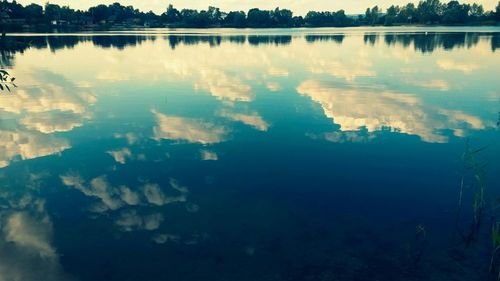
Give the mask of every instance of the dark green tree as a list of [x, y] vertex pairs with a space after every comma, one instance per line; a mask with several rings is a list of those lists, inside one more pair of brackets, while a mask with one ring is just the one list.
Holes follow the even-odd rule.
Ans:
[[247, 25], [250, 27], [267, 27], [271, 26], [272, 21], [271, 19], [271, 15], [270, 11], [262, 10], [261, 10], [257, 8], [253, 8], [255, 9], [250, 9], [247, 15]]
[[271, 12], [271, 14], [272, 22], [273, 26], [286, 27], [291, 27], [292, 25], [293, 12], [291, 10], [283, 9], [276, 8], [275, 10]]
[[210, 21], [212, 25], [219, 24], [221, 23], [222, 19], [222, 13], [219, 8], [211, 6], [208, 7], [207, 13]]
[[393, 24], [398, 22], [398, 15], [400, 14], [401, 10], [402, 9], [398, 6], [391, 5], [387, 10], [385, 17], [385, 25], [393, 25]]
[[25, 14], [24, 8], [21, 4], [17, 3], [15, 0], [10, 3], [7, 2], [9, 13], [10, 18], [16, 19], [20, 19], [25, 18], [26, 15]]
[[416, 13], [417, 13], [418, 21], [421, 23], [438, 23], [440, 20], [442, 14], [443, 8], [443, 6], [439, 0], [427, 0], [419, 2]]
[[242, 27], [246, 26], [246, 16], [245, 12], [241, 11], [230, 11], [226, 16], [223, 21], [223, 24], [230, 27]]
[[495, 14], [495, 19], [498, 21], [500, 21], [500, 1], [496, 7]]
[[173, 23], [180, 22], [181, 20], [180, 12], [171, 4], [169, 4], [166, 11], [163, 15], [163, 18], [165, 22], [169, 23]]
[[380, 14], [381, 11], [380, 11], [378, 6], [374, 6], [372, 9], [368, 8], [365, 13], [365, 16], [368, 24], [373, 25], [377, 24]]
[[104, 5], [99, 5], [95, 7], [91, 7], [89, 10], [89, 14], [90, 13], [95, 23], [96, 21], [97, 23], [106, 20], [108, 20], [111, 14], [110, 13], [110, 9], [108, 9], [108, 7]]
[[398, 22], [401, 23], [407, 23], [411, 24], [412, 23], [416, 20], [417, 16], [417, 9], [413, 3], [410, 3], [408, 4], [402, 8], [398, 16]]
[[27, 6], [26, 6], [24, 10], [25, 10], [25, 15], [27, 22], [32, 24], [42, 22], [44, 17], [43, 11], [43, 7], [39, 5], [35, 4], [31, 4]]
[[461, 4], [457, 1], [451, 1], [446, 5], [445, 6], [443, 12], [442, 20], [440, 20], [444, 23], [449, 24], [453, 24], [464, 23], [468, 21], [469, 14], [470, 10], [470, 6], [466, 4]]
[[305, 25], [305, 21], [303, 17], [301, 16], [294, 16], [292, 19], [292, 26], [295, 27], [301, 27]]
[[484, 19], [484, 9], [482, 5], [476, 3], [472, 3], [474, 4], [470, 7], [470, 17], [474, 20], [481, 20], [483, 17]]

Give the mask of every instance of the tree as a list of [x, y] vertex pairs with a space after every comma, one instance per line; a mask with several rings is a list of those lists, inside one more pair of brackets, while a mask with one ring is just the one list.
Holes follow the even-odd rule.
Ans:
[[175, 8], [174, 8], [172, 4], [169, 4], [166, 11], [163, 15], [164, 20], [168, 23], [173, 23], [181, 21], [181, 19], [180, 12]]
[[500, 21], [500, 1], [496, 7], [495, 15], [495, 19], [498, 21]]
[[20, 19], [25, 18], [25, 14], [24, 7], [20, 4], [19, 4], [14, 0], [13, 2], [9, 3], [9, 16], [14, 19]]
[[443, 23], [451, 24], [464, 23], [468, 21], [468, 17], [470, 9], [470, 6], [466, 4], [461, 4], [457, 1], [450, 1], [445, 7], [443, 11], [443, 15], [442, 20]]
[[282, 27], [288, 27], [292, 26], [292, 24], [293, 12], [289, 10], [276, 8], [275, 10], [271, 12], [271, 17], [274, 25]]
[[219, 24], [222, 20], [222, 14], [219, 8], [211, 6], [208, 7], [207, 13], [211, 22], [211, 24]]
[[60, 20], [61, 18], [61, 7], [58, 5], [54, 4], [46, 3], [44, 13], [45, 17], [47, 21]]
[[69, 22], [73, 22], [77, 20], [77, 15], [75, 11], [68, 6], [62, 6], [60, 12], [60, 19], [65, 20]]
[[292, 26], [295, 27], [300, 27], [304, 26], [305, 22], [304, 18], [301, 16], [294, 16], [292, 19]]
[[372, 8], [373, 9], [368, 8], [365, 13], [365, 16], [369, 25], [374, 25], [378, 22], [379, 16], [380, 11], [378, 6], [376, 6]]
[[42, 21], [44, 16], [43, 13], [43, 7], [39, 5], [35, 4], [30, 4], [24, 8], [25, 14], [26, 19], [28, 23], [38, 23]]
[[6, 2], [2, 2], [1, 4], [0, 2], [0, 31], [2, 36], [2, 40], [5, 39], [6, 32], [7, 26], [7, 21], [10, 17], [9, 16], [9, 10], [7, 4], [6, 6]]
[[479, 5], [475, 3], [471, 6], [469, 15], [475, 20], [478, 20], [484, 17], [484, 9], [482, 5]]
[[417, 9], [413, 3], [410, 3], [408, 4], [402, 8], [398, 16], [398, 22], [403, 23], [413, 23], [414, 21], [417, 17]]
[[397, 22], [398, 22], [398, 16], [401, 10], [399, 6], [397, 6], [391, 5], [387, 10], [387, 12], [385, 16], [385, 25], [392, 25]]
[[94, 22], [100, 22], [106, 20], [108, 20], [110, 15], [110, 8], [109, 10], [107, 6], [101, 4], [95, 7], [91, 7], [88, 12], [92, 15]]
[[246, 17], [245, 12], [241, 11], [230, 11], [226, 16], [223, 21], [224, 25], [234, 27], [244, 27], [246, 24]]
[[254, 9], [250, 9], [247, 15], [247, 25], [251, 27], [267, 27], [271, 26], [271, 15], [269, 11], [261, 10], [257, 8], [252, 8]]
[[440, 2], [439, 0], [427, 0], [419, 2], [417, 10], [417, 14], [419, 22], [424, 23], [434, 23], [439, 22], [440, 18], [442, 14], [443, 6]]
[[183, 9], [180, 13], [181, 18], [183, 23], [187, 26], [196, 27], [205, 27], [210, 25], [211, 24], [210, 15], [207, 11], [204, 10], [200, 12], [196, 11], [198, 10], [188, 9]]
[[9, 92], [11, 91], [11, 87], [18, 87], [14, 84], [15, 78], [10, 75], [6, 70], [2, 69], [0, 69], [0, 89], [1, 91], [8, 90]]
[[63, 20], [72, 23], [66, 27], [104, 22], [110, 24], [116, 23], [139, 24], [147, 22], [154, 26], [163, 26], [159, 23], [176, 24], [191, 27], [225, 26], [230, 27], [300, 27], [306, 26], [317, 27], [338, 27], [358, 25], [372, 25], [383, 24], [387, 25], [420, 23], [425, 24], [463, 24], [471, 22], [484, 22], [491, 20], [500, 21], [500, 1], [494, 11], [485, 11], [482, 5], [476, 3], [470, 4], [462, 4], [455, 0], [444, 4], [437, 0], [421, 0], [417, 6], [411, 3], [404, 6], [391, 5], [385, 13], [377, 6], [366, 9], [365, 15], [360, 15], [356, 18], [347, 16], [343, 10], [335, 11], [309, 11], [305, 17], [294, 16], [292, 10], [276, 8], [271, 10], [250, 9], [247, 14], [241, 11], [222, 12], [219, 8], [211, 6], [202, 11], [187, 9], [180, 11], [170, 4], [163, 13], [159, 16], [151, 11], [144, 13], [131, 6], [124, 6], [117, 2], [110, 5], [98, 5], [90, 8], [86, 11], [75, 10], [69, 7], [46, 3], [44, 7], [36, 4], [30, 4], [25, 7], [14, 0], [0, 0], [0, 29], [4, 31], [22, 30], [23, 19], [34, 28], [46, 28], [46, 24], [55, 21]]
[[347, 17], [344, 10], [340, 10], [336, 12], [316, 12], [312, 11], [307, 14], [304, 20], [307, 25], [316, 27], [321, 26], [334, 26], [339, 27], [350, 26], [353, 24], [353, 20]]

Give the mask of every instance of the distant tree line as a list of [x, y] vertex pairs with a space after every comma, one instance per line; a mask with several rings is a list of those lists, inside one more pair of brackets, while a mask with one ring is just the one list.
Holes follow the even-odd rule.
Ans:
[[179, 10], [170, 4], [160, 16], [151, 11], [143, 12], [131, 6], [124, 6], [118, 3], [94, 6], [85, 11], [73, 9], [69, 7], [48, 3], [43, 6], [35, 4], [24, 6], [15, 1], [1, 0], [0, 5], [0, 27], [2, 32], [26, 29], [40, 29], [69, 27], [78, 28], [95, 28], [140, 26], [149, 27], [250, 27], [260, 28], [271, 27], [339, 27], [373, 25], [434, 24], [458, 25], [463, 24], [498, 24], [500, 20], [500, 1], [494, 11], [485, 11], [482, 5], [476, 4], [462, 4], [456, 0], [445, 3], [438, 0], [423, 0], [416, 5], [411, 3], [404, 6], [391, 6], [385, 12], [377, 6], [367, 9], [364, 14], [353, 16], [347, 15], [343, 9], [335, 12], [325, 11], [310, 11], [304, 16], [295, 16], [291, 10], [277, 8], [273, 10], [263, 10], [256, 8], [251, 9], [247, 12], [241, 11], [224, 12], [214, 6], [204, 10], [185, 9]]
[[359, 20], [362, 24], [375, 25], [413, 24], [444, 24], [448, 25], [471, 24], [490, 22], [492, 23], [500, 21], [500, 1], [494, 11], [485, 11], [482, 5], [476, 3], [472, 4], [462, 4], [458, 1], [451, 1], [447, 3], [443, 3], [438, 0], [427, 0], [420, 1], [418, 5], [411, 3], [404, 6], [397, 6], [393, 5], [389, 7], [385, 13], [376, 6], [372, 8], [368, 8], [365, 13], [364, 17], [360, 17]]

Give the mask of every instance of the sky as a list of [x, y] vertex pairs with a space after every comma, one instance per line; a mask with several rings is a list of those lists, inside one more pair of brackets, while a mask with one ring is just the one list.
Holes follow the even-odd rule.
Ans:
[[[209, 0], [117, 0], [49, 0], [50, 3], [69, 6], [76, 9], [87, 9], [98, 4], [110, 4], [117, 1], [123, 5], [132, 5], [140, 10], [147, 11], [151, 10], [157, 13], [162, 13], [170, 2], [178, 9], [187, 8], [191, 8], [200, 10], [205, 9], [209, 6], [215, 6], [220, 8], [225, 11], [236, 10], [241, 10], [246, 11], [251, 8], [272, 9], [276, 7], [291, 9], [296, 15], [304, 15], [311, 10], [320, 11], [325, 10], [329, 11], [343, 9], [350, 14], [363, 13], [367, 7], [378, 5], [384, 9], [393, 4], [402, 5], [411, 2], [418, 3], [418, 0]], [[460, 2], [477, 3], [483, 4], [486, 10], [492, 10], [498, 2], [498, 0], [463, 0]], [[19, 3], [24, 4], [36, 3], [42, 5], [48, 0], [17, 0]]]

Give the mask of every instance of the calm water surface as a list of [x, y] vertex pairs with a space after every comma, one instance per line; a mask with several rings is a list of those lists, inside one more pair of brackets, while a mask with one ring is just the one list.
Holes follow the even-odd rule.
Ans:
[[[1, 63], [16, 79], [17, 89], [0, 93], [0, 280], [180, 280], [292, 280], [296, 281], [387, 280], [497, 280], [488, 271], [492, 247], [489, 236], [493, 203], [500, 187], [500, 28], [468, 29], [414, 29], [407, 33], [402, 29], [316, 29], [212, 32], [125, 32], [109, 34], [15, 35], [2, 45]], [[473, 180], [461, 159], [468, 144], [471, 150], [483, 148], [476, 157], [487, 185], [486, 207], [482, 226], [474, 242], [466, 248], [456, 232], [467, 232], [472, 216]], [[465, 180], [462, 214], [456, 219], [461, 177]]]

